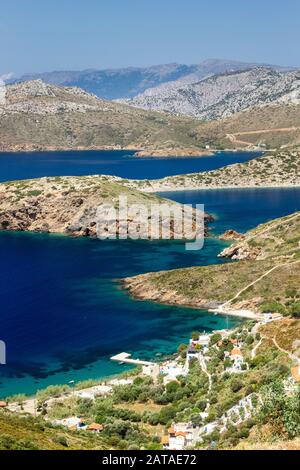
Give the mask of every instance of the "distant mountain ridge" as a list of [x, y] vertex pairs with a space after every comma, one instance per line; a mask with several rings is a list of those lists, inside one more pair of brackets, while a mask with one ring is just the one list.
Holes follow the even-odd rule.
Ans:
[[148, 110], [164, 111], [176, 114], [185, 115], [205, 120], [213, 120], [225, 118], [235, 113], [254, 107], [270, 104], [300, 104], [300, 71], [295, 71], [283, 73], [267, 67], [256, 67], [240, 71], [228, 72], [210, 77], [196, 83], [166, 85], [147, 90], [143, 93], [133, 98], [120, 101], [136, 107]]
[[[126, 68], [101, 70], [91, 69], [80, 71], [54, 71], [50, 72], [26, 74], [13, 82], [20, 82], [40, 79], [47, 83], [62, 86], [76, 86], [105, 99], [131, 98], [144, 92], [145, 90], [166, 84], [170, 86], [182, 84], [194, 83], [205, 78], [222, 73], [243, 70], [257, 66], [260, 64], [242, 62], [229, 60], [209, 59], [198, 64], [188, 65], [174, 63], [158, 65], [147, 67], [130, 67]], [[287, 71], [293, 69], [290, 67], [270, 66], [274, 70]]]
[[[289, 104], [297, 101], [299, 90], [296, 85], [292, 92], [289, 82], [298, 77], [295, 83], [299, 84], [299, 74], [293, 72], [292, 80], [289, 74], [285, 75], [290, 93], [279, 96], [281, 89], [276, 91], [275, 86], [270, 87], [269, 72], [276, 79], [276, 72], [268, 71], [266, 78], [266, 92], [277, 93], [278, 101], [267, 106], [254, 106], [242, 112], [237, 112], [225, 119], [212, 121], [205, 121], [185, 116], [146, 110], [112, 101], [104, 100], [79, 88], [73, 87], [63, 87], [47, 84], [40, 80], [19, 83], [6, 86], [6, 103], [0, 103], [0, 151], [9, 151], [113, 149], [124, 149], [137, 150], [139, 156], [185, 156], [209, 154], [216, 149], [243, 148], [278, 148], [282, 146], [300, 144], [300, 104]], [[244, 87], [246, 91], [244, 95], [246, 100], [251, 95], [249, 87]], [[213, 82], [229, 76], [224, 75], [208, 79]], [[232, 103], [236, 104], [236, 94], [232, 92]], [[256, 90], [252, 91], [254, 98]]]

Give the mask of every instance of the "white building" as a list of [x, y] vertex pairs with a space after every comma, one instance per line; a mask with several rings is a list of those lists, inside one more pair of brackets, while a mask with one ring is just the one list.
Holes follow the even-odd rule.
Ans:
[[58, 419], [53, 421], [53, 424], [64, 426], [71, 430], [81, 429], [85, 429], [86, 427], [82, 419], [76, 416], [72, 416], [74, 417], [71, 417], [63, 419]]
[[171, 426], [168, 430], [168, 435], [163, 436], [161, 440], [161, 445], [162, 443], [164, 449], [173, 450], [182, 450], [192, 445], [194, 441], [195, 437], [195, 430], [191, 427], [189, 423], [176, 423]]
[[164, 381], [165, 384], [165, 379], [168, 382], [176, 380], [177, 377], [182, 376], [186, 376], [188, 372], [186, 365], [181, 365], [179, 364], [175, 361], [171, 361], [163, 364], [161, 368], [160, 369], [160, 373], [165, 374]]
[[277, 313], [264, 313], [263, 316], [263, 321], [264, 323], [268, 323], [274, 321], [282, 319], [282, 315]]

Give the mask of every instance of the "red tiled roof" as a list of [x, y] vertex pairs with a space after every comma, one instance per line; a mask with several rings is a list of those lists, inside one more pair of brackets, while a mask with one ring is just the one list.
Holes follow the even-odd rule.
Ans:
[[238, 348], [234, 348], [231, 352], [231, 356], [242, 356], [242, 353], [240, 349]]
[[90, 424], [87, 428], [87, 430], [92, 431], [102, 431], [103, 429], [103, 425], [101, 424], [95, 423]]

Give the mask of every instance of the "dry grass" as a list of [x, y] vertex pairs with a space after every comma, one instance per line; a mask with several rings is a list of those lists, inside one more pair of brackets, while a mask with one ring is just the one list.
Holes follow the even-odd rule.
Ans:
[[282, 438], [278, 438], [274, 435], [274, 431], [271, 426], [267, 424], [262, 426], [255, 426], [251, 431], [249, 438], [240, 442], [233, 450], [300, 450], [300, 437], [293, 440], [285, 440]]
[[285, 350], [292, 352], [294, 352], [299, 348], [300, 342], [300, 320], [286, 318], [280, 321], [280, 330], [277, 323], [272, 323], [265, 325], [261, 327], [260, 332], [265, 336], [269, 338], [275, 338], [279, 346]]

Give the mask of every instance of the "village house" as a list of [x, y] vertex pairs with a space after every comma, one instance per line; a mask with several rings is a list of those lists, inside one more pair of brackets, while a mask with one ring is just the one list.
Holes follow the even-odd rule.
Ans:
[[196, 339], [192, 338], [190, 339], [188, 348], [187, 352], [187, 356], [188, 360], [191, 360], [195, 358], [198, 358], [200, 351], [205, 354], [208, 350], [208, 348], [210, 340], [210, 335], [206, 334], [202, 334], [197, 338]]
[[172, 427], [168, 429], [169, 441], [169, 450], [183, 450], [185, 446], [186, 442], [186, 433], [183, 431], [178, 431], [173, 427]]
[[82, 430], [86, 428], [84, 421], [82, 418], [75, 416], [67, 418], [58, 420], [58, 419], [53, 422], [53, 424], [60, 425], [66, 427], [71, 430], [77, 430], [81, 429]]
[[239, 362], [243, 362], [243, 355], [240, 348], [236, 347], [235, 348], [234, 347], [230, 353], [230, 357], [233, 361], [237, 363]]
[[172, 381], [174, 381], [180, 376], [186, 376], [188, 372], [188, 369], [185, 363], [184, 365], [179, 364], [175, 361], [168, 361], [163, 364], [160, 369], [160, 372], [165, 375], [165, 376], [163, 380], [164, 384], [166, 384]]
[[183, 450], [186, 444], [186, 433], [179, 431], [180, 432], [175, 432], [175, 433], [169, 436], [169, 449], [172, 450]]
[[205, 347], [209, 345], [210, 341], [210, 335], [206, 334], [201, 334], [197, 340], [193, 340], [193, 338], [191, 341], [193, 344], [198, 345], [202, 347]]
[[274, 313], [268, 312], [270, 313], [264, 313], [263, 316], [263, 321], [264, 323], [268, 323], [274, 321], [282, 319], [282, 315], [278, 313]]
[[192, 445], [194, 441], [195, 437], [195, 431], [192, 426], [188, 423], [176, 423], [171, 426], [168, 430], [168, 435], [164, 435], [161, 440], [161, 443], [164, 449], [173, 450], [182, 450]]
[[189, 346], [189, 347], [187, 351], [187, 357], [188, 361], [192, 361], [191, 360], [196, 358], [197, 359], [199, 355], [199, 350], [194, 348], [194, 347]]
[[236, 348], [233, 348], [229, 355], [225, 355], [225, 357], [229, 358], [233, 363], [231, 368], [227, 369], [227, 371], [235, 372], [240, 372], [244, 370], [244, 365], [245, 363], [243, 355], [241, 349], [238, 347], [234, 347]]

